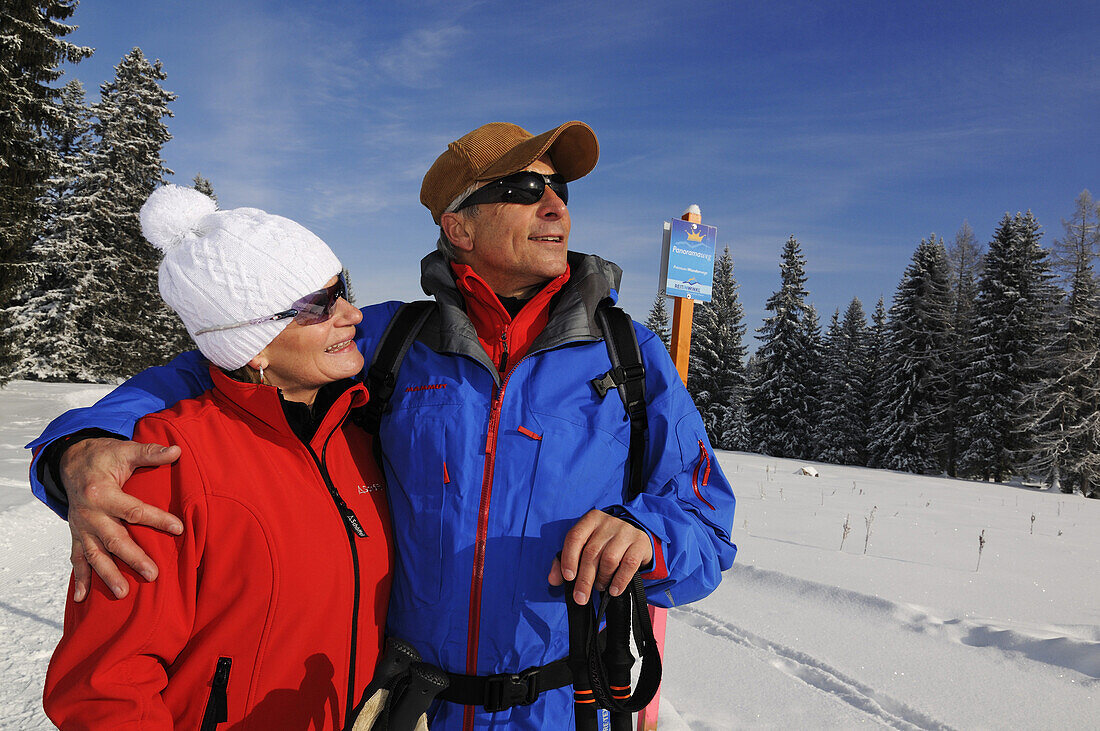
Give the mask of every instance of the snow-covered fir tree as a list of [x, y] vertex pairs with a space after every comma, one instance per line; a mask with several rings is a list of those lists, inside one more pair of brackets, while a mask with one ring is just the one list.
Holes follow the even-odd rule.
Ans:
[[196, 190], [211, 198], [217, 203], [218, 200], [210, 180], [200, 174], [196, 174], [193, 179], [193, 183], [192, 187]]
[[1039, 245], [1039, 225], [1029, 213], [1003, 217], [985, 254], [977, 301], [970, 362], [963, 376], [966, 395], [960, 403], [960, 411], [966, 423], [962, 435], [965, 446], [959, 457], [959, 474], [1000, 482], [1018, 472], [1029, 455], [1035, 438], [1033, 417], [1028, 410], [1030, 396], [1040, 383], [1041, 375], [1034, 354], [1040, 351], [1046, 341], [1045, 327], [1055, 293], [1051, 284], [1047, 254]]
[[76, 63], [91, 55], [94, 50], [62, 40], [76, 28], [63, 23], [74, 13], [76, 0], [6, 0], [0, 7], [0, 384], [9, 378], [24, 344], [16, 341], [13, 318], [15, 304], [26, 295], [32, 244], [39, 234], [46, 209], [45, 190], [57, 164], [43, 138], [61, 125], [59, 98], [60, 90], [50, 85], [63, 74], [59, 67], [62, 62]]
[[94, 234], [103, 259], [99, 279], [102, 299], [93, 319], [89, 349], [96, 373], [103, 378], [125, 376], [149, 366], [161, 364], [175, 354], [190, 347], [190, 340], [177, 316], [161, 301], [156, 280], [160, 253], [141, 236], [138, 211], [151, 192], [166, 182], [166, 176], [172, 174], [161, 159], [161, 148], [171, 137], [163, 118], [173, 116], [167, 105], [176, 97], [159, 85], [166, 77], [159, 60], [151, 64], [139, 48], [132, 49], [115, 68], [115, 78], [101, 86], [101, 101], [95, 108], [98, 142], [92, 165], [100, 183], [98, 205], [92, 214], [95, 218]]
[[43, 142], [58, 162], [45, 193], [47, 211], [41, 236], [32, 246], [33, 258], [26, 290], [17, 308], [14, 330], [23, 346], [12, 376], [25, 379], [60, 381], [90, 381], [86, 366], [84, 330], [95, 307], [95, 272], [97, 252], [87, 244], [89, 203], [84, 183], [94, 141], [91, 132], [90, 112], [85, 103], [84, 87], [74, 79], [62, 89], [59, 122]]
[[774, 456], [800, 456], [806, 447], [811, 427], [806, 405], [810, 402], [803, 371], [806, 361], [803, 322], [807, 315], [805, 281], [805, 260], [797, 241], [792, 235], [785, 244], [781, 257], [781, 286], [767, 301], [766, 308], [772, 314], [766, 318], [756, 337], [762, 342], [755, 355], [754, 374], [747, 404], [748, 430], [752, 440], [752, 451]]
[[879, 426], [886, 418], [881, 411], [879, 395], [884, 391], [888, 374], [887, 347], [887, 318], [884, 299], [880, 296], [871, 317], [871, 322], [866, 335], [867, 384], [864, 405], [866, 416], [867, 431], [864, 436], [864, 443], [866, 447], [866, 465], [873, 467], [881, 466], [882, 455], [878, 452], [874, 437]]
[[825, 343], [820, 321], [816, 308], [811, 303], [806, 309], [802, 322], [802, 342], [801, 359], [802, 389], [805, 395], [805, 401], [802, 410], [806, 430], [802, 437], [802, 447], [794, 456], [805, 459], [812, 459], [818, 451], [816, 440], [817, 425], [822, 417], [822, 392], [824, 385], [825, 355]]
[[838, 309], [831, 319], [825, 347], [825, 365], [821, 399], [820, 416], [815, 433], [816, 459], [839, 464], [859, 465], [866, 464], [868, 352], [868, 332], [866, 318], [861, 302], [855, 297], [847, 308], [841, 322]]
[[658, 335], [658, 336], [664, 344], [667, 350], [670, 344], [670, 337], [669, 314], [666, 305], [666, 295], [658, 291], [644, 326]]
[[738, 286], [734, 278], [732, 257], [727, 246], [715, 264], [711, 302], [697, 304], [694, 310], [687, 386], [699, 410], [709, 437], [714, 446], [725, 449], [744, 449], [745, 430], [744, 403], [746, 384], [744, 370], [744, 359], [746, 354], [744, 314], [737, 295]]
[[840, 406], [843, 390], [839, 381], [839, 373], [841, 369], [841, 349], [838, 347], [841, 341], [840, 316], [839, 309], [835, 309], [824, 337], [824, 358], [823, 381], [820, 394], [821, 413], [813, 428], [814, 460], [843, 464], [840, 458], [833, 455], [833, 445], [834, 437], [838, 432], [835, 428], [841, 412]]
[[982, 250], [968, 222], [964, 221], [951, 244], [947, 248], [952, 306], [950, 344], [945, 365], [948, 384], [944, 422], [944, 437], [943, 452], [944, 470], [950, 476], [957, 476], [957, 461], [963, 424], [960, 415], [959, 404], [965, 395], [963, 375], [971, 359], [971, 344], [975, 305], [981, 268]]
[[899, 284], [889, 311], [887, 361], [889, 368], [878, 411], [882, 420], [876, 427], [874, 446], [884, 468], [920, 473], [932, 473], [940, 470], [947, 388], [945, 368], [949, 356], [951, 312], [949, 268], [943, 240], [933, 236], [919, 244]]
[[1052, 269], [1061, 281], [1066, 296], [1046, 329], [1048, 341], [1037, 355], [1043, 358], [1041, 379], [1030, 403], [1035, 435], [1033, 448], [1026, 468], [1053, 488], [1069, 493], [1092, 494], [1100, 485], [1100, 317], [1100, 290], [1097, 285], [1094, 265], [1100, 243], [1100, 210], [1087, 190], [1078, 196], [1073, 217], [1063, 220], [1064, 235], [1053, 242], [1051, 251]]

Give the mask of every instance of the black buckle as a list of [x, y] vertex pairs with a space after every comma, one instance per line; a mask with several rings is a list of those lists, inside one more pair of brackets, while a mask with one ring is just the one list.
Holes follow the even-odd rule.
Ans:
[[486, 677], [484, 707], [487, 712], [496, 712], [503, 711], [515, 706], [531, 705], [538, 697], [539, 693], [536, 680], [539, 668], [531, 668], [518, 674], [499, 674]]
[[604, 398], [609, 390], [618, 387], [614, 375], [614, 370], [610, 370], [600, 378], [593, 379], [590, 381], [596, 390], [600, 398]]
[[643, 365], [637, 364], [625, 367], [620, 365], [613, 368], [599, 378], [594, 379], [590, 381], [602, 399], [608, 391], [633, 381], [645, 379], [645, 369]]

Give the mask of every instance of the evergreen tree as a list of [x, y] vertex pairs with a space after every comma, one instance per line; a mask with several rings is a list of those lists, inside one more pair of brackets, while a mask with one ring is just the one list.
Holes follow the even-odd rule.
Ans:
[[355, 304], [357, 299], [352, 284], [350, 272], [346, 267], [342, 267], [342, 274], [347, 290], [347, 299], [350, 304]]
[[949, 267], [943, 241], [933, 236], [919, 244], [898, 286], [889, 314], [888, 329], [888, 371], [878, 411], [882, 416], [874, 442], [882, 467], [918, 473], [934, 472], [940, 468], [940, 451], [942, 447], [947, 389], [945, 367], [948, 357], [951, 312]]
[[824, 387], [825, 355], [825, 344], [817, 310], [813, 305], [807, 305], [802, 323], [801, 378], [805, 401], [802, 406], [803, 421], [806, 429], [801, 436], [801, 446], [794, 456], [805, 459], [813, 459], [818, 450], [818, 446], [815, 440], [818, 425], [822, 417], [822, 391]]
[[659, 291], [652, 306], [645, 324], [647, 328], [656, 333], [664, 344], [667, 350], [670, 345], [670, 337], [669, 314], [666, 305], [666, 296]]
[[47, 212], [42, 235], [32, 248], [33, 260], [24, 294], [16, 307], [14, 333], [25, 344], [12, 374], [18, 378], [59, 381], [87, 381], [90, 377], [85, 365], [86, 357], [82, 327], [88, 324], [88, 315], [94, 307], [94, 272], [97, 254], [85, 242], [88, 204], [82, 186], [93, 143], [89, 110], [85, 103], [83, 86], [74, 79], [63, 88], [60, 103], [60, 121], [45, 142], [58, 163], [46, 189]]
[[968, 222], [964, 221], [947, 251], [950, 273], [950, 285], [952, 306], [950, 344], [945, 365], [948, 391], [944, 421], [943, 461], [946, 473], [953, 477], [957, 475], [957, 457], [960, 450], [960, 439], [963, 423], [960, 417], [959, 404], [965, 396], [963, 375], [971, 359], [971, 344], [978, 279], [981, 271], [981, 249]]
[[95, 130], [100, 141], [92, 159], [98, 202], [92, 213], [95, 242], [103, 256], [98, 279], [102, 296], [88, 335], [96, 374], [104, 378], [123, 376], [165, 362], [176, 353], [191, 347], [190, 340], [177, 316], [161, 301], [157, 281], [160, 253], [141, 236], [138, 212], [148, 195], [172, 174], [161, 159], [161, 148], [171, 137], [163, 118], [173, 116], [167, 105], [176, 97], [159, 86], [166, 77], [159, 61], [150, 64], [139, 47], [134, 49], [117, 64], [115, 78], [101, 86], [101, 100], [94, 110], [98, 119]]
[[45, 188], [57, 165], [43, 139], [63, 123], [58, 102], [60, 91], [49, 85], [63, 74], [58, 67], [63, 62], [76, 63], [92, 54], [92, 50], [61, 40], [75, 29], [63, 23], [75, 10], [76, 0], [53, 0], [30, 2], [26, 0], [6, 0], [0, 7], [0, 384], [9, 378], [23, 344], [15, 341], [12, 316], [14, 303], [23, 296], [28, 277], [32, 243], [39, 234], [45, 211]]
[[1054, 299], [1046, 253], [1039, 246], [1039, 225], [1029, 212], [1013, 217], [1005, 214], [985, 254], [977, 301], [971, 361], [964, 375], [967, 393], [960, 406], [966, 425], [963, 434], [966, 446], [959, 459], [959, 473], [1000, 482], [1017, 472], [1033, 448], [1034, 420], [1028, 412], [1029, 400], [1041, 381], [1035, 355], [1045, 344], [1043, 328]]
[[737, 286], [733, 274], [733, 259], [727, 246], [722, 256], [716, 261], [711, 302], [698, 304], [694, 312], [687, 386], [703, 419], [709, 438], [714, 446], [725, 449], [741, 448], [745, 432], [743, 403], [745, 394], [744, 359], [747, 352], [743, 342], [745, 331], [743, 311], [737, 296]]
[[1090, 494], [1100, 483], [1100, 298], [1094, 271], [1094, 263], [1100, 241], [1100, 210], [1087, 190], [1078, 195], [1074, 217], [1063, 221], [1064, 235], [1052, 244], [1052, 268], [1061, 280], [1066, 294], [1062, 306], [1044, 329], [1050, 338], [1039, 354], [1043, 357], [1042, 377], [1031, 404], [1035, 434], [1034, 448], [1027, 466], [1032, 473], [1041, 475], [1051, 487], [1069, 493]]
[[867, 332], [866, 346], [867, 354], [866, 392], [864, 407], [866, 415], [867, 431], [864, 436], [864, 443], [866, 447], [866, 465], [880, 468], [883, 455], [879, 453], [875, 437], [885, 422], [886, 416], [881, 409], [881, 401], [879, 397], [884, 391], [888, 374], [887, 316], [883, 298], [880, 296], [871, 318], [871, 324]]
[[206, 195], [212, 199], [217, 203], [218, 201], [211, 182], [200, 174], [196, 174], [193, 179], [193, 188], [198, 191]]
[[806, 316], [805, 261], [797, 241], [792, 235], [785, 244], [781, 257], [781, 287], [767, 300], [766, 309], [772, 313], [757, 332], [761, 344], [755, 355], [754, 376], [747, 405], [748, 425], [753, 451], [774, 456], [800, 456], [807, 443], [810, 426], [806, 409], [809, 398], [802, 370], [805, 366], [804, 329], [803, 321]]
[[820, 398], [820, 409], [819, 419], [814, 426], [814, 460], [836, 463], [843, 463], [839, 457], [834, 454], [834, 437], [839, 433], [836, 428], [840, 415], [843, 390], [840, 379], [842, 357], [840, 316], [839, 309], [835, 309], [825, 336], [823, 380]]
[[868, 332], [866, 318], [861, 302], [855, 297], [846, 309], [843, 321], [839, 321], [839, 309], [834, 313], [826, 342], [824, 381], [822, 393], [821, 415], [815, 439], [817, 450], [816, 459], [839, 464], [861, 465], [866, 463], [868, 356]]

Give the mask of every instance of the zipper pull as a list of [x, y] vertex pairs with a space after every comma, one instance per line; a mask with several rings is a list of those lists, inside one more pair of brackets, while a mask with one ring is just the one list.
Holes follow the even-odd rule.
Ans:
[[498, 370], [502, 378], [502, 380], [507, 369], [508, 352], [507, 327], [505, 327], [501, 334], [502, 354]]
[[368, 537], [355, 513], [350, 508], [336, 490], [330, 491], [338, 509], [345, 521], [348, 525], [358, 537], [363, 538]]
[[700, 458], [694, 469], [692, 477], [692, 484], [693, 490], [697, 498], [712, 510], [715, 510], [714, 506], [703, 497], [699, 489], [699, 484], [700, 470], [706, 467], [703, 476], [702, 485], [707, 487], [710, 471], [710, 458], [708, 453], [702, 440], [698, 440], [700, 451]]
[[705, 469], [702, 481], [702, 486], [707, 486], [711, 468], [710, 457], [702, 440], [699, 440], [699, 444], [701, 451], [702, 458], [705, 462]]
[[211, 682], [211, 690], [207, 705], [205, 709], [201, 727], [201, 731], [214, 728], [219, 724], [228, 720], [227, 688], [232, 661], [230, 657], [219, 657], [217, 661], [214, 675]]
[[341, 501], [339, 508], [345, 520], [359, 538], [366, 538], [367, 534], [363, 528], [359, 520], [353, 511], [346, 504]]

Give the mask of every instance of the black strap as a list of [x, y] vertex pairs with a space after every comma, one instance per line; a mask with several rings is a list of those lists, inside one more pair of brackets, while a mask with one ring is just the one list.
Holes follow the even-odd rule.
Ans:
[[426, 321], [435, 308], [434, 301], [417, 301], [401, 305], [389, 323], [372, 356], [365, 378], [370, 400], [362, 409], [357, 422], [372, 436], [375, 456], [379, 466], [383, 465], [379, 436], [381, 417], [388, 409], [395, 387], [397, 374], [404, 358]]
[[[566, 583], [566, 598], [569, 608], [571, 636], [577, 631], [583, 639], [587, 676], [597, 705], [619, 714], [635, 713], [645, 708], [656, 694], [660, 686], [662, 671], [661, 658], [649, 618], [642, 579], [635, 573], [627, 590], [617, 597], [601, 591], [598, 613], [594, 610], [591, 603], [577, 610], [572, 597], [572, 582]], [[622, 659], [622, 651], [630, 655], [629, 648], [620, 647], [625, 644], [627, 631], [622, 622], [630, 622], [635, 644], [642, 659], [642, 664], [633, 693], [624, 692], [623, 666], [628, 677], [633, 657], [628, 662]], [[606, 646], [602, 647], [598, 631], [599, 624], [607, 616]], [[574, 618], [581, 623], [579, 627], [573, 627]]]
[[372, 727], [372, 731], [403, 731], [416, 728], [420, 718], [427, 712], [432, 702], [448, 684], [448, 679], [443, 671], [436, 667], [421, 662], [413, 661], [404, 672], [390, 679], [386, 685], [389, 693], [382, 710]]
[[626, 312], [617, 307], [606, 306], [597, 308], [596, 317], [604, 336], [612, 368], [600, 378], [591, 381], [602, 399], [613, 385], [617, 388], [630, 422], [630, 438], [628, 464], [630, 497], [638, 495], [644, 490], [644, 463], [647, 422], [645, 395], [645, 370], [632, 321]]
[[483, 706], [487, 712], [499, 712], [515, 706], [529, 705], [534, 702], [542, 692], [563, 687], [572, 683], [573, 676], [566, 658], [541, 666], [533, 667], [516, 674], [501, 674], [482, 676], [446, 673], [451, 684], [437, 696], [444, 700], [465, 705]]

